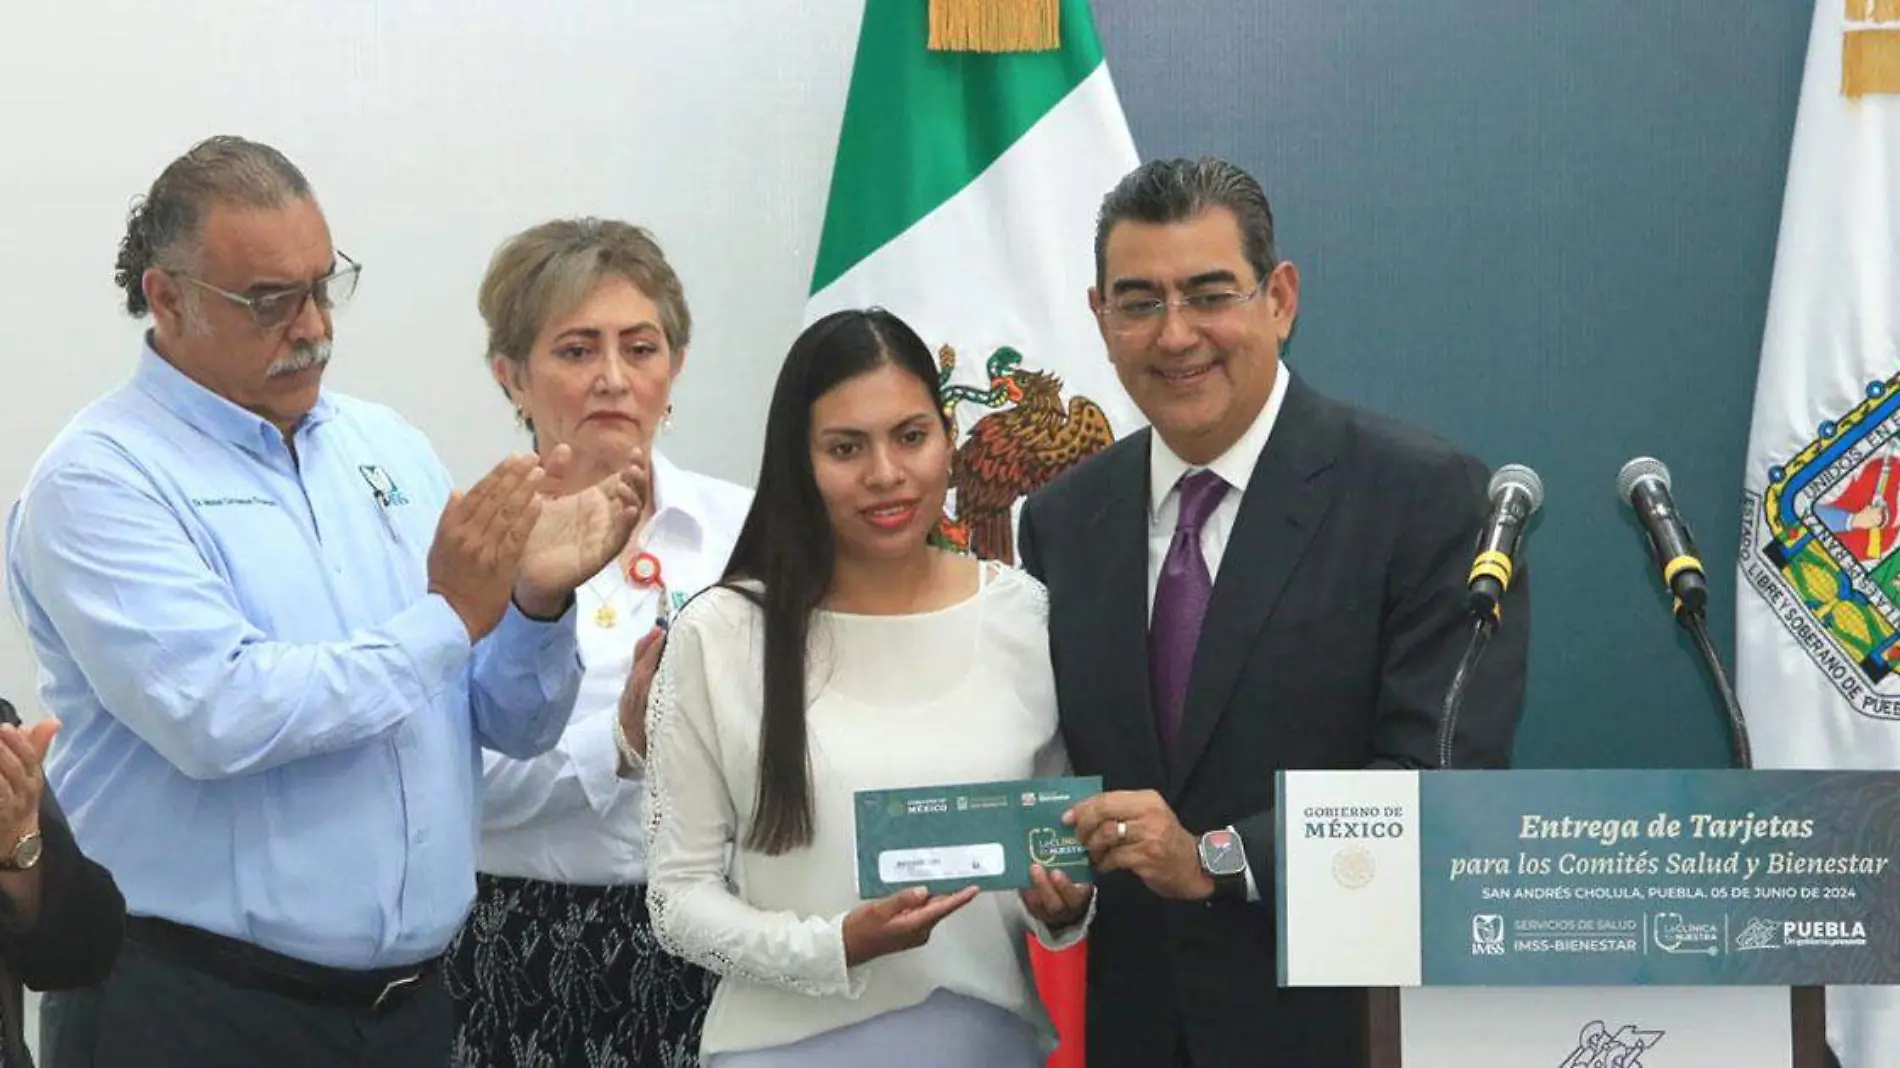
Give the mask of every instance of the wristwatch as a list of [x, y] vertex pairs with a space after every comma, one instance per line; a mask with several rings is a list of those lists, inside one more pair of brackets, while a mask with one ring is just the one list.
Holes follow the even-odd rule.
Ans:
[[0, 859], [0, 871], [9, 871], [16, 872], [30, 870], [39, 863], [42, 853], [42, 840], [40, 832], [36, 829], [20, 837], [6, 856]]
[[1240, 835], [1231, 828], [1220, 828], [1203, 833], [1197, 842], [1200, 867], [1215, 883], [1214, 899], [1245, 903], [1247, 897], [1247, 879], [1248, 863]]

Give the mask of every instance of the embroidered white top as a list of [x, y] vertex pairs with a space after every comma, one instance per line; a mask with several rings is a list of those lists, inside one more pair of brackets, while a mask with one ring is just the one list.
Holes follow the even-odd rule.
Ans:
[[938, 988], [986, 1001], [1020, 1015], [1053, 1047], [1054, 1035], [1036, 992], [1023, 935], [1031, 929], [1051, 947], [1079, 941], [1087, 925], [1078, 923], [1058, 940], [1032, 921], [1015, 893], [986, 893], [939, 924], [927, 945], [846, 968], [841, 921], [856, 905], [853, 791], [1067, 774], [1068, 762], [1060, 740], [1048, 643], [1046, 593], [1038, 581], [1018, 570], [986, 567], [976, 595], [942, 610], [903, 616], [867, 616], [821, 611], [814, 615], [808, 664], [808, 733], [815, 828], [811, 845], [773, 857], [744, 847], [756, 798], [762, 695], [762, 616], [742, 594], [711, 589], [681, 613], [670, 634], [649, 706], [649, 904], [659, 940], [668, 951], [722, 975], [704, 1026], [701, 1055], [778, 1046], [920, 1003]]
[[594, 886], [644, 882], [646, 873], [644, 831], [645, 785], [638, 776], [619, 779], [612, 727], [637, 643], [664, 609], [667, 613], [721, 576], [751, 501], [751, 492], [730, 483], [683, 469], [654, 454], [654, 514], [643, 535], [642, 548], [660, 561], [663, 589], [629, 583], [618, 560], [576, 591], [575, 624], [584, 671], [573, 714], [555, 748], [535, 759], [518, 760], [490, 751], [484, 753], [483, 827], [478, 869], [484, 873]]

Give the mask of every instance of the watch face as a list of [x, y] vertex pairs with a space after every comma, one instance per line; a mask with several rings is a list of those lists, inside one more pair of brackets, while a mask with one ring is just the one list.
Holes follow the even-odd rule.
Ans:
[[1238, 834], [1230, 830], [1223, 829], [1209, 832], [1200, 839], [1199, 850], [1202, 866], [1208, 874], [1215, 877], [1240, 875], [1246, 870], [1246, 860]]
[[20, 870], [29, 869], [38, 864], [42, 849], [42, 838], [36, 833], [21, 840], [15, 847], [11, 856], [12, 867]]

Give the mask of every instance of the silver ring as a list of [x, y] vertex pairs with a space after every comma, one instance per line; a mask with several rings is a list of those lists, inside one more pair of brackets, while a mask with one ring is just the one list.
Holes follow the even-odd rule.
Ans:
[[1118, 841], [1126, 842], [1127, 836], [1127, 823], [1124, 821], [1117, 821], [1116, 826]]

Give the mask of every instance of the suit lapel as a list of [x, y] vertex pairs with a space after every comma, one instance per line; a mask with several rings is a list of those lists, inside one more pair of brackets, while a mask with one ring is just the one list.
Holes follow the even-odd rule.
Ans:
[[1085, 619], [1089, 620], [1095, 701], [1101, 720], [1120, 742], [1137, 772], [1139, 785], [1160, 788], [1167, 780], [1151, 698], [1146, 637], [1148, 616], [1149, 430], [1142, 430], [1121, 449], [1105, 479], [1109, 491], [1091, 520], [1080, 550], [1088, 555], [1088, 568], [1083, 573], [1097, 577], [1088, 590]]
[[1194, 769], [1228, 705], [1241, 670], [1334, 499], [1332, 484], [1322, 476], [1334, 461], [1336, 424], [1316, 396], [1294, 377], [1267, 444], [1255, 466], [1228, 539], [1195, 652], [1183, 718], [1168, 775], [1169, 797], [1177, 796]]

